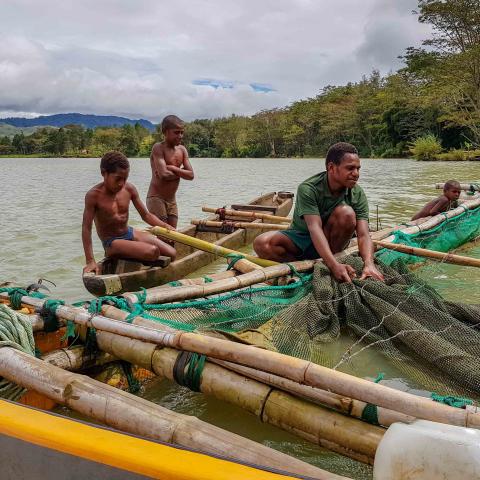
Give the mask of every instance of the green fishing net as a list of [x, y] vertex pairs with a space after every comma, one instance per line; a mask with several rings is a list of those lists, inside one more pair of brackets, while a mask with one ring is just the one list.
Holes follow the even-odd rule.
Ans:
[[[448, 218], [436, 227], [426, 231], [413, 234], [406, 234], [399, 230], [393, 233], [394, 238], [391, 243], [396, 243], [438, 251], [447, 252], [457, 248], [473, 240], [480, 235], [480, 207], [476, 207], [478, 208], [466, 210], [462, 213], [452, 218]], [[409, 263], [423, 262], [422, 258], [411, 255], [405, 254], [391, 250], [383, 249], [376, 253], [377, 259], [385, 264], [390, 265], [399, 259]]]

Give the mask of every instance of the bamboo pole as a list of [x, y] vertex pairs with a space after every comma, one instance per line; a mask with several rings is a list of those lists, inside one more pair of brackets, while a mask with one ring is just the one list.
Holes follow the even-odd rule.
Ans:
[[53, 365], [59, 368], [70, 371], [77, 372], [86, 368], [90, 368], [94, 366], [101, 366], [118, 360], [117, 358], [108, 353], [102, 352], [97, 352], [93, 355], [86, 355], [84, 346], [77, 346], [72, 348], [62, 348], [42, 355], [41, 359], [45, 362]]
[[289, 228], [289, 225], [283, 224], [277, 224], [261, 223], [230, 221], [223, 222], [206, 220], [192, 219], [190, 224], [211, 227], [216, 227], [231, 226], [232, 228], [243, 229], [279, 230], [284, 230]]
[[[318, 404], [332, 408], [340, 412], [360, 419], [367, 403], [330, 392], [309, 386], [300, 384], [283, 377], [252, 368], [230, 362], [209, 357], [209, 362], [214, 363], [244, 376], [261, 382]], [[387, 427], [396, 422], [410, 423], [417, 418], [380, 407], [377, 407], [377, 414], [380, 425]], [[175, 332], [175, 330], [167, 326], [157, 322], [139, 317], [135, 317], [131, 323], [153, 328], [162, 331]], [[102, 313], [110, 318], [124, 321], [129, 314], [113, 306], [105, 305], [102, 308]]]
[[[294, 382], [285, 378], [255, 369], [216, 359], [209, 359], [209, 361], [241, 374], [249, 378], [255, 379], [263, 383], [274, 387], [317, 404], [327, 406], [341, 413], [362, 419], [362, 415], [367, 403], [363, 402], [323, 390]], [[380, 407], [377, 407], [377, 411], [378, 421], [381, 426], [387, 427], [396, 422], [410, 423], [416, 419], [414, 417]]]
[[[186, 278], [175, 281], [175, 286], [168, 283], [147, 289], [148, 292], [167, 289], [173, 288], [177, 288], [178, 286], [201, 285], [232, 277], [239, 275], [239, 271], [235, 269], [224, 271], [222, 272], [194, 278]], [[257, 265], [250, 262], [247, 263], [254, 265], [257, 268], [262, 268]]]
[[227, 262], [229, 266], [233, 264], [233, 269], [241, 273], [248, 273], [254, 270], [258, 270], [263, 268], [262, 267], [246, 259], [240, 259], [236, 260], [231, 258], [227, 258]]
[[[256, 380], [318, 404], [327, 406], [345, 414], [360, 418], [367, 403], [330, 392], [309, 386], [300, 384], [283, 377], [279, 376], [256, 369], [209, 357], [209, 362], [214, 363], [251, 379]], [[387, 427], [396, 422], [410, 423], [416, 418], [414, 417], [380, 407], [377, 407], [378, 420], [380, 425]], [[175, 329], [154, 321], [137, 316], [131, 322], [135, 324], [173, 333]], [[116, 307], [105, 304], [102, 308], [102, 313], [106, 316], [113, 319], [123, 321], [127, 318], [128, 313], [121, 310]], [[213, 333], [208, 334], [218, 338], [218, 335]]]
[[374, 240], [373, 243], [378, 247], [385, 248], [407, 254], [434, 259], [442, 262], [465, 266], [480, 267], [480, 259], [468, 257], [421, 248], [408, 246], [403, 244], [396, 244], [388, 242]]
[[261, 213], [250, 211], [246, 211], [227, 209], [217, 209], [209, 207], [204, 206], [201, 211], [205, 212], [219, 214], [221, 211], [224, 215], [229, 216], [247, 218], [254, 220], [257, 219], [266, 220], [270, 221], [274, 223], [286, 223], [290, 224], [291, 218]]
[[246, 254], [230, 249], [187, 235], [161, 227], [156, 226], [149, 228], [150, 232], [155, 235], [164, 237], [195, 248], [220, 256], [225, 256], [233, 254], [240, 255], [257, 264], [264, 267], [270, 266], [279, 264], [270, 260], [262, 259], [252, 255]]
[[24, 387], [42, 394], [61, 404], [66, 405], [76, 411], [116, 429], [151, 439], [195, 449], [210, 454], [232, 457], [242, 461], [268, 467], [278, 468], [292, 473], [328, 479], [338, 477], [289, 456], [206, 423], [196, 418], [170, 411], [158, 405], [85, 376], [66, 371], [10, 347], [0, 348], [0, 375], [5, 378]]
[[[113, 320], [100, 315], [91, 315], [82, 309], [64, 305], [57, 308], [56, 312], [57, 316], [78, 324], [167, 347], [198, 353], [265, 371], [294, 381], [349, 397], [422, 419], [455, 425], [480, 428], [480, 414], [433, 402], [428, 399], [400, 391], [315, 364], [311, 362], [270, 351], [217, 338], [207, 337], [196, 333], [184, 332], [171, 333]], [[43, 301], [22, 296], [23, 303], [41, 307]]]
[[[152, 304], [156, 304], [183, 301], [189, 299], [199, 298], [243, 288], [259, 283], [263, 283], [274, 278], [291, 275], [291, 267], [287, 264], [278, 264], [273, 266], [254, 270], [245, 274], [201, 285], [193, 285], [178, 287], [171, 289], [147, 289], [145, 303]], [[310, 271], [316, 262], [312, 260], [308, 260], [290, 263], [300, 272]], [[122, 296], [133, 303], [138, 303], [138, 297], [136, 293], [124, 293]]]
[[[383, 429], [345, 416], [321, 406], [315, 405], [278, 390], [212, 363], [207, 359], [201, 375], [200, 392], [244, 409], [257, 416], [264, 422], [272, 424], [323, 447], [365, 463], [372, 464], [379, 443], [384, 433]], [[97, 341], [99, 348], [133, 364], [149, 369], [158, 375], [174, 381], [174, 365], [181, 352], [170, 348], [159, 348], [155, 345], [103, 332], [97, 332]]]

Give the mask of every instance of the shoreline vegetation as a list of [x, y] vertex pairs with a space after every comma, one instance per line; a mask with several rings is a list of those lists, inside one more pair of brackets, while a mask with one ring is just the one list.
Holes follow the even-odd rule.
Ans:
[[[416, 160], [432, 162], [439, 161], [443, 162], [450, 161], [480, 161], [480, 150], [471, 151], [455, 150], [447, 153], [441, 153], [434, 157], [430, 158], [424, 158], [420, 159], [413, 156], [395, 157], [362, 157], [363, 159], [376, 160], [386, 159], [405, 160]], [[75, 159], [82, 159], [99, 158], [100, 156], [94, 156], [90, 154], [67, 154], [59, 155], [36, 153], [30, 154], [0, 154], [0, 159], [7, 158], [44, 158], [49, 159], [53, 158], [60, 159], [68, 158]], [[325, 156], [315, 156], [269, 157], [192, 157], [195, 158], [215, 158], [229, 160], [233, 160], [236, 158], [269, 158], [273, 160], [276, 158], [289, 158], [293, 160], [312, 159], [323, 159]], [[150, 155], [136, 155], [128, 157], [130, 159], [148, 159]]]
[[[432, 32], [420, 48], [408, 47], [402, 56], [403, 66], [397, 71], [383, 76], [375, 70], [360, 81], [340, 86], [325, 86], [316, 97], [297, 101], [285, 107], [262, 111], [249, 116], [236, 116], [212, 119], [199, 119], [186, 123], [184, 142], [191, 157], [230, 158], [323, 158], [331, 143], [343, 141], [355, 144], [362, 158], [414, 158], [425, 161], [463, 161], [480, 160], [480, 31], [480, 3], [469, 0], [419, 0], [417, 12], [419, 22], [429, 26]], [[43, 127], [28, 135], [2, 136], [0, 124], [0, 156], [73, 157], [100, 157], [108, 150], [120, 150], [129, 157], [149, 157], [152, 145], [163, 138], [158, 125], [154, 132], [137, 123], [118, 127], [97, 127], [89, 130], [80, 125], [66, 125], [60, 128]]]

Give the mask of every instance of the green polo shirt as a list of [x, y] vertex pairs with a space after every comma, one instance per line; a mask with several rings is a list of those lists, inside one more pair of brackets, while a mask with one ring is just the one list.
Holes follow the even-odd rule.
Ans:
[[357, 220], [369, 220], [369, 211], [367, 198], [362, 188], [357, 185], [351, 189], [345, 189], [343, 193], [338, 196], [332, 195], [328, 186], [327, 176], [327, 172], [322, 172], [309, 178], [300, 184], [297, 191], [297, 195], [293, 218], [290, 229], [301, 232], [308, 233], [308, 228], [303, 215], [319, 215], [322, 220], [322, 224], [326, 223], [333, 210], [340, 204], [350, 205], [355, 212]]

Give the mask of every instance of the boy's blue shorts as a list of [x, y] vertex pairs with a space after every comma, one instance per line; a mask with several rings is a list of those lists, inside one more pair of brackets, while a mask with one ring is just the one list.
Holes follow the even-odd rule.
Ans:
[[104, 248], [105, 249], [109, 248], [115, 240], [127, 240], [131, 241], [134, 239], [133, 228], [129, 226], [126, 233], [122, 235], [118, 236], [111, 237], [107, 239], [102, 241], [102, 244]]

